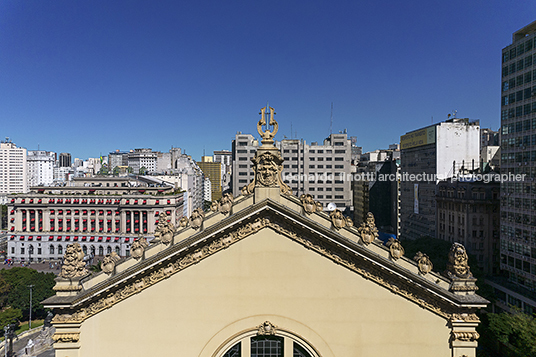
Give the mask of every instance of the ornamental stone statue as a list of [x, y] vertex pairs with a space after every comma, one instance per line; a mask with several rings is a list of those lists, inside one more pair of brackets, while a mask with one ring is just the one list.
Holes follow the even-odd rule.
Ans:
[[61, 278], [75, 278], [82, 277], [88, 275], [88, 271], [85, 267], [85, 262], [83, 261], [84, 253], [79, 243], [73, 243], [66, 247], [62, 269], [60, 274], [59, 274]]

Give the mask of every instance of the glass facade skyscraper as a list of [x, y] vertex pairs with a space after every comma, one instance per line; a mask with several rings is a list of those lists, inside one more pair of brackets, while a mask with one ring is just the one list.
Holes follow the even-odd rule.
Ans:
[[512, 43], [503, 49], [502, 54], [501, 115], [501, 173], [520, 175], [525, 175], [522, 181], [509, 181], [501, 183], [501, 234], [500, 239], [501, 269], [508, 272], [509, 280], [532, 291], [536, 290], [536, 129], [536, 21], [513, 34]]

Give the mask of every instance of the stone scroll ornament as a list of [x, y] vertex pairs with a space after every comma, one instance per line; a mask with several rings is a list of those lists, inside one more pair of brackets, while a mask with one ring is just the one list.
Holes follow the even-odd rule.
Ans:
[[449, 278], [454, 279], [458, 278], [465, 279], [473, 277], [468, 264], [468, 256], [465, 248], [462, 244], [458, 243], [454, 243], [451, 248], [448, 255], [447, 269], [446, 272]]
[[360, 227], [358, 228], [358, 232], [361, 238], [362, 242], [366, 245], [370, 244], [374, 240], [379, 237], [378, 229], [375, 224], [375, 220], [374, 216], [370, 211], [367, 215], [366, 221], [362, 223]]
[[190, 217], [189, 222], [190, 226], [194, 229], [200, 229], [204, 220], [204, 213], [202, 209], [198, 208], [193, 211], [191, 216]]
[[160, 212], [158, 223], [155, 229], [155, 238], [154, 242], [161, 242], [165, 244], [171, 243], [175, 229], [174, 225], [170, 222], [168, 222], [168, 215], [164, 212]]
[[420, 252], [417, 252], [414, 258], [418, 265], [419, 272], [424, 275], [428, 273], [433, 269], [433, 265], [431, 261], [427, 255], [419, 251]]
[[[274, 108], [267, 106], [266, 108], [262, 108], [260, 114], [261, 118], [257, 124], [257, 130], [261, 137], [262, 144], [257, 151], [255, 155], [251, 160], [253, 164], [254, 177], [252, 182], [242, 188], [242, 195], [248, 195], [254, 192], [255, 187], [279, 187], [282, 194], [292, 194], [290, 187], [284, 183], [281, 177], [283, 169], [282, 164], [284, 160], [281, 155], [280, 151], [274, 146], [274, 137], [278, 130], [278, 124], [273, 117], [275, 113]], [[267, 108], [269, 111], [270, 118], [268, 122], [266, 119], [268, 115]], [[273, 131], [269, 131], [269, 126], [273, 126]], [[262, 130], [264, 125], [267, 130]]]
[[138, 260], [143, 257], [144, 252], [148, 245], [147, 239], [140, 235], [132, 244], [130, 248], [130, 254], [134, 259]]
[[353, 226], [353, 223], [351, 219], [347, 217], [345, 217], [341, 211], [337, 209], [335, 209], [335, 210], [331, 212], [330, 217], [332, 222], [332, 226], [337, 230], [338, 230], [344, 227], [349, 227]]
[[323, 208], [321, 203], [314, 200], [312, 195], [308, 194], [305, 194], [301, 195], [300, 200], [302, 202], [302, 206], [304, 210], [307, 214], [311, 214], [315, 212], [320, 212], [324, 209]]
[[405, 252], [403, 246], [402, 248], [401, 242], [397, 239], [391, 237], [386, 244], [389, 248], [390, 255], [393, 260], [397, 260], [403, 256]]
[[102, 271], [109, 275], [110, 274], [114, 272], [116, 264], [120, 260], [120, 256], [117, 253], [113, 252], [104, 257], [101, 267], [102, 267]]
[[85, 262], [83, 261], [84, 253], [79, 243], [74, 243], [67, 246], [63, 260], [62, 271], [61, 269], [60, 277], [65, 278], [75, 278], [82, 277], [88, 275], [88, 271], [85, 267]]

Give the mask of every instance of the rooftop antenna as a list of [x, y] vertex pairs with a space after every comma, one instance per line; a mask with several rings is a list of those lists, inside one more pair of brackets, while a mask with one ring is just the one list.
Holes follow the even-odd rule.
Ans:
[[292, 140], [293, 136], [293, 132], [292, 121], [291, 124], [291, 130], [290, 137]]
[[331, 108], [330, 123], [330, 135], [332, 134], [332, 130], [333, 118], [333, 102], [331, 102]]

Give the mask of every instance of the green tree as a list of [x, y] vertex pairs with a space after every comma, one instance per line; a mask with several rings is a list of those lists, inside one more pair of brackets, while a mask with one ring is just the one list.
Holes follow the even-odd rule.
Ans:
[[1, 215], [0, 226], [0, 230], [5, 229], [7, 229], [7, 205], [1, 205]]
[[113, 169], [112, 174], [113, 172], [113, 176], [118, 176], [120, 172], [120, 168], [117, 166], [116, 165]]
[[145, 175], [147, 172], [147, 168], [143, 166], [139, 169], [139, 175]]
[[107, 176], [109, 174], [109, 170], [108, 169], [107, 164], [102, 164], [102, 165], [98, 173], [96, 174], [101, 175]]
[[491, 313], [487, 315], [489, 323], [489, 330], [498, 341], [509, 348], [513, 352], [515, 356], [523, 357], [536, 356], [536, 317], [517, 311], [511, 314], [505, 312], [498, 314]]
[[9, 306], [22, 311], [24, 320], [29, 316], [30, 294], [30, 290], [29, 285], [33, 285], [32, 292], [32, 316], [37, 317], [41, 317], [45, 316], [45, 310], [40, 302], [55, 294], [52, 289], [55, 284], [54, 280], [56, 276], [52, 273], [43, 273], [29, 268], [19, 267], [8, 269], [0, 270], [0, 275], [9, 286], [9, 290], [7, 294], [7, 300], [4, 306]]
[[9, 290], [10, 292], [11, 287], [7, 282], [1, 274], [0, 277], [0, 310], [7, 306], [8, 296]]
[[19, 309], [11, 308], [9, 307], [0, 312], [0, 328], [2, 328], [12, 323], [17, 323], [21, 320], [23, 316], [21, 310]]

